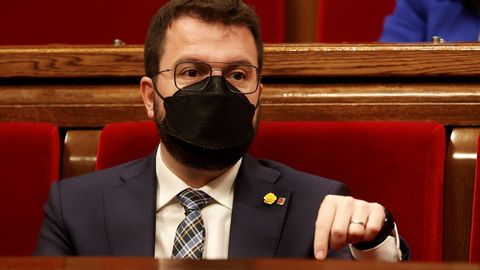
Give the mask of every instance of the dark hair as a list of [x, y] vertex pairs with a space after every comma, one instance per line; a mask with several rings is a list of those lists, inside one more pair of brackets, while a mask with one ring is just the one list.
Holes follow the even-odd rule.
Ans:
[[226, 25], [231, 25], [244, 26], [248, 27], [253, 35], [256, 44], [259, 67], [260, 71], [263, 64], [263, 44], [260, 33], [259, 19], [251, 7], [247, 5], [240, 0], [171, 0], [159, 9], [153, 18], [148, 29], [147, 36], [144, 47], [144, 64], [146, 76], [151, 77], [155, 76], [159, 69], [159, 61], [163, 53], [166, 31], [174, 20], [182, 16], [188, 16], [200, 19], [206, 22], [220, 22]]

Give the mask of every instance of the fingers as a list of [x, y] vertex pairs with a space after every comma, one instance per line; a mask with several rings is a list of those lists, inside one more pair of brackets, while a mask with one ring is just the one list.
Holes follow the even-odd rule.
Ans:
[[315, 227], [314, 246], [314, 252], [316, 259], [321, 260], [325, 259], [327, 254], [331, 228], [333, 223], [336, 212], [336, 204], [333, 198], [331, 198], [335, 195], [327, 195], [321, 205], [318, 214]]
[[352, 215], [355, 202], [352, 197], [341, 197], [339, 196], [335, 198], [337, 205], [337, 210], [332, 226], [330, 236], [330, 247], [336, 250], [340, 249], [347, 243], [347, 239], [349, 230], [349, 226]]
[[346, 196], [327, 195], [321, 205], [318, 214], [315, 231], [314, 246], [315, 257], [321, 260], [325, 259], [329, 247], [333, 249], [340, 249], [348, 243], [355, 244], [364, 241], [370, 241], [374, 239], [383, 226], [385, 215], [383, 208], [379, 203], [369, 203], [365, 201]]
[[384, 222], [385, 218], [385, 214], [384, 207], [381, 205], [377, 203], [370, 203], [369, 205], [370, 211], [369, 216], [369, 220], [365, 227], [365, 234], [363, 238], [363, 241], [372, 241], [380, 231], [382, 229]]
[[355, 244], [365, 240], [364, 240], [366, 229], [367, 224], [368, 226], [370, 209], [368, 203], [360, 200], [355, 200], [355, 210], [351, 217], [351, 220], [349, 220], [348, 231], [348, 243]]

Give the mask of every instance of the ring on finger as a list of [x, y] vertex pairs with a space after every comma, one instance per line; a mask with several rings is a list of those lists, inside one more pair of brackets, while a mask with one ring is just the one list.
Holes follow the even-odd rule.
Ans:
[[350, 224], [357, 224], [362, 226], [365, 227], [365, 222], [358, 220], [352, 219], [350, 222]]

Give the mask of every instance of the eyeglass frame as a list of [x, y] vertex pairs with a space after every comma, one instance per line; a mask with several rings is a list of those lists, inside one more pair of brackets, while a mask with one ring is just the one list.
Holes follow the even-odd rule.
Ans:
[[[210, 76], [207, 76], [208, 80], [205, 84], [201, 89], [194, 91], [202, 91], [207, 85], [212, 76], [214, 70], [221, 70], [222, 74], [221, 78], [222, 77], [227, 84], [226, 84], [229, 91], [234, 93], [247, 95], [255, 93], [258, 89], [261, 82], [262, 75], [260, 72], [259, 68], [253, 65], [245, 63], [238, 63], [234, 62], [230, 63], [224, 62], [219, 62], [191, 61], [180, 61], [175, 64], [174, 68], [168, 68], [162, 69], [157, 72], [155, 76], [165, 72], [169, 72], [173, 71], [173, 76], [175, 87], [179, 90], [183, 89], [177, 85], [176, 78], [176, 70], [178, 65], [186, 63], [196, 63], [205, 64], [209, 67], [210, 71]], [[225, 78], [224, 69], [229, 66], [233, 66], [234, 65], [247, 66], [252, 67], [256, 70], [257, 76], [256, 75], [257, 81], [254, 90], [250, 92], [245, 93], [240, 91], [234, 90], [229, 87], [230, 82]], [[220, 69], [214, 69], [209, 63], [218, 64], [224, 64], [225, 66]]]

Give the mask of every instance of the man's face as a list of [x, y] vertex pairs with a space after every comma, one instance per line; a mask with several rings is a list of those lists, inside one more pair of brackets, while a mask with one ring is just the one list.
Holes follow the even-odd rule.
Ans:
[[[166, 31], [164, 45], [159, 65], [159, 70], [171, 70], [160, 73], [152, 79], [144, 76], [140, 83], [141, 92], [149, 117], [154, 118], [157, 123], [161, 140], [170, 155], [187, 167], [213, 171], [223, 170], [233, 165], [244, 155], [248, 148], [257, 125], [258, 103], [262, 88], [261, 83], [255, 92], [251, 93], [255, 88], [255, 80], [249, 80], [256, 72], [245, 65], [258, 67], [257, 50], [253, 36], [248, 27], [228, 26], [221, 23], [209, 23], [187, 16], [174, 20]], [[209, 74], [201, 65], [193, 66], [184, 66], [186, 61], [204, 62], [210, 65], [213, 77], [207, 86], [209, 91], [221, 91], [213, 95], [193, 95], [178, 99], [179, 95], [173, 96], [178, 90], [178, 84], [184, 82], [181, 87], [184, 92], [189, 82]], [[196, 115], [191, 119], [200, 126], [194, 126], [195, 132], [187, 135], [177, 134], [193, 127], [185, 119], [175, 120], [175, 116], [184, 116], [183, 108], [175, 107], [173, 100], [181, 100], [185, 107], [185, 112], [194, 111]], [[213, 107], [205, 108], [196, 106], [196, 102], [210, 96]], [[227, 88], [231, 91], [249, 92], [244, 98], [235, 94], [225, 92]], [[169, 119], [165, 119], [164, 97], [169, 104]], [[182, 67], [177, 70], [177, 87], [174, 78], [174, 71], [177, 63], [182, 63]], [[216, 101], [225, 100], [218, 98], [223, 96], [230, 107], [226, 107]], [[227, 76], [229, 84], [221, 82], [221, 75]], [[177, 128], [167, 130], [169, 126], [178, 124]], [[242, 118], [252, 122], [250, 127]], [[224, 69], [228, 70], [228, 74], [221, 74]], [[219, 115], [211, 115], [206, 112], [219, 113]], [[228, 122], [221, 122], [227, 119], [223, 116], [228, 116]], [[158, 90], [158, 95], [154, 89], [154, 84]], [[215, 141], [219, 135], [217, 142], [212, 142], [213, 137]], [[230, 136], [228, 132], [236, 132]], [[249, 101], [252, 105], [244, 104]], [[199, 119], [194, 117], [206, 117]]]
[[[185, 61], [202, 61], [210, 64], [213, 71], [212, 75], [222, 75], [220, 70], [222, 69], [225, 63], [246, 63], [258, 67], [257, 52], [253, 35], [247, 27], [233, 26], [227, 26], [221, 23], [208, 23], [195, 18], [185, 16], [174, 20], [166, 32], [163, 55], [160, 60], [159, 65], [160, 70], [167, 69], [173, 69], [178, 62]], [[156, 83], [158, 90], [162, 96], [166, 97], [171, 96], [178, 90], [174, 83], [174, 76], [173, 72], [163, 72], [156, 77], [154, 83]], [[164, 118], [165, 112], [162, 100], [156, 96], [157, 108], [155, 116], [159, 122]], [[245, 95], [253, 105], [257, 105], [261, 91], [261, 84], [256, 92]], [[252, 124], [256, 126], [255, 120], [258, 118], [255, 116]]]

